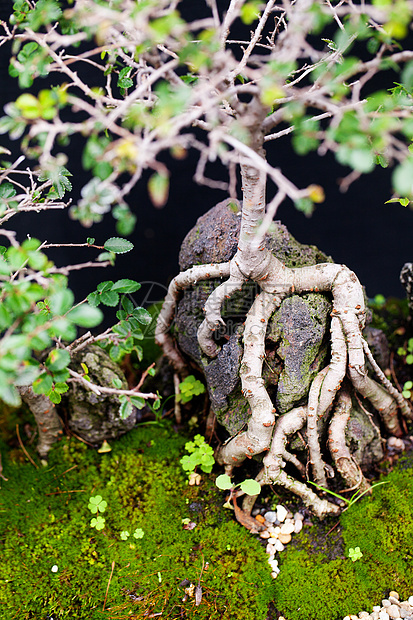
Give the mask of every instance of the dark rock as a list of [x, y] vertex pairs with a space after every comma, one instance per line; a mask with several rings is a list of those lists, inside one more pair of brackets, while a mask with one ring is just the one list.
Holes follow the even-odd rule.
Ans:
[[350, 418], [345, 431], [346, 439], [346, 444], [348, 445], [353, 457], [363, 470], [367, 471], [373, 464], [382, 460], [384, 455], [382, 447], [381, 438], [377, 420], [373, 414], [366, 413], [359, 404], [353, 400], [353, 404]]
[[363, 334], [366, 339], [373, 356], [378, 364], [383, 369], [389, 368], [390, 358], [390, 347], [385, 333], [380, 329], [369, 326], [364, 329]]
[[[98, 395], [82, 386], [80, 383], [74, 382], [71, 386], [67, 399], [67, 404], [69, 412], [69, 428], [83, 439], [96, 446], [100, 445], [105, 440], [112, 440], [132, 429], [136, 420], [136, 410], [134, 409], [131, 415], [125, 419], [121, 419], [119, 413], [120, 404], [118, 396], [104, 394]], [[113, 378], [119, 378], [122, 382], [122, 389], [127, 389], [128, 387], [124, 374], [116, 363], [112, 361], [104, 350], [97, 346], [89, 346], [74, 357], [71, 367], [78, 372], [82, 373], [81, 363], [86, 364], [91, 382], [106, 387], [113, 387]]]

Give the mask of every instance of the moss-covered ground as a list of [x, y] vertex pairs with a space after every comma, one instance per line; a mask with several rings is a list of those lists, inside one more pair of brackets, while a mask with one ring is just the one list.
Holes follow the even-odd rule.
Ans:
[[[35, 468], [31, 463], [13, 463], [5, 444], [0, 444], [5, 481], [0, 480], [0, 620], [60, 618], [82, 620], [160, 617], [171, 619], [191, 618], [208, 619], [264, 619], [272, 593], [272, 582], [264, 551], [251, 534], [233, 521], [231, 513], [222, 508], [222, 494], [205, 475], [200, 487], [189, 487], [178, 460], [184, 453], [185, 438], [166, 428], [152, 425], [138, 428], [115, 443], [110, 453], [99, 454], [74, 439], [64, 440], [51, 452], [48, 466]], [[89, 525], [94, 516], [88, 509], [89, 498], [99, 494], [107, 501], [105, 528], [98, 531]], [[197, 607], [193, 596], [183, 603], [185, 580], [202, 587], [202, 602]], [[137, 539], [132, 536], [137, 527], [144, 531], [144, 538]], [[183, 518], [197, 524], [192, 530], [184, 528]], [[120, 534], [126, 530], [131, 534], [127, 540], [122, 540]], [[201, 575], [202, 563], [208, 563]]]
[[[281, 610], [288, 620], [340, 620], [346, 615], [355, 614], [363, 610], [371, 612], [372, 606], [380, 603], [390, 590], [396, 590], [403, 599], [413, 595], [413, 458], [403, 458], [396, 469], [383, 478], [387, 483], [374, 488], [372, 497], [366, 497], [356, 503], [341, 515], [340, 520], [328, 519], [321, 524], [315, 521], [313, 526], [305, 529], [284, 552], [280, 564], [281, 572], [274, 585], [274, 598], [277, 608]], [[349, 549], [359, 547], [364, 556], [353, 562], [349, 556]]]
[[[113, 444], [111, 453], [99, 454], [73, 438], [63, 440], [53, 449], [47, 466], [43, 468], [32, 451], [37, 467], [26, 461], [22, 452], [0, 441], [4, 475], [9, 479], [0, 481], [0, 620], [50, 619], [89, 620], [134, 618], [259, 620], [274, 619], [281, 613], [289, 620], [339, 620], [347, 614], [370, 609], [394, 588], [403, 598], [413, 594], [413, 480], [411, 462], [406, 458], [386, 479], [389, 483], [375, 488], [372, 498], [364, 498], [338, 519], [330, 519], [320, 525], [316, 519], [299, 534], [280, 557], [281, 574], [272, 581], [263, 544], [233, 520], [232, 513], [222, 507], [223, 497], [213, 484], [213, 476], [204, 475], [200, 487], [190, 487], [179, 463], [188, 437], [174, 432], [171, 426], [148, 425], [139, 427]], [[104, 528], [98, 531], [89, 524], [94, 515], [88, 510], [89, 498], [100, 494], [107, 503]], [[197, 607], [194, 595], [183, 601], [187, 582], [202, 586], [202, 600]], [[359, 546], [364, 556], [354, 563], [348, 556], [349, 548]], [[144, 531], [143, 539], [132, 537], [136, 527]], [[183, 519], [197, 524], [193, 529], [185, 529]], [[127, 530], [131, 535], [122, 541], [121, 533]]]

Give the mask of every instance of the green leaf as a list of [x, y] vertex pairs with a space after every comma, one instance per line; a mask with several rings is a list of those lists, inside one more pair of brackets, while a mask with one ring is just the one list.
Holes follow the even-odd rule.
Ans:
[[112, 307], [116, 306], [119, 302], [119, 297], [118, 293], [111, 291], [105, 291], [100, 294], [100, 300], [104, 305]]
[[33, 383], [33, 391], [38, 394], [46, 394], [52, 389], [53, 385], [53, 380], [52, 376], [46, 373], [42, 373]]
[[4, 383], [0, 383], [0, 399], [5, 403], [10, 406], [15, 407], [19, 407], [21, 404], [21, 399], [19, 394], [15, 387], [11, 385]]
[[83, 327], [89, 328], [94, 327], [100, 324], [103, 319], [103, 314], [100, 309], [92, 306], [86, 303], [83, 304], [72, 309], [67, 315], [67, 317], [70, 321], [78, 326]]
[[257, 495], [259, 494], [261, 490], [261, 486], [256, 480], [250, 479], [245, 479], [240, 485], [241, 490], [247, 494], [248, 495], [252, 496]]
[[142, 409], [145, 405], [145, 399], [144, 399], [141, 397], [136, 396], [132, 396], [131, 399], [131, 403], [138, 409]]
[[87, 300], [90, 306], [96, 307], [99, 305], [101, 298], [100, 300], [100, 296], [98, 292], [92, 292], [87, 296]]
[[118, 377], [113, 377], [112, 379], [112, 383], [115, 388], [118, 389], [122, 389], [122, 382], [120, 378]]
[[70, 354], [68, 351], [61, 349], [55, 349], [51, 351], [45, 363], [46, 367], [53, 372], [62, 370], [68, 366], [71, 360]]
[[154, 206], [158, 208], [164, 207], [168, 199], [169, 191], [169, 176], [167, 175], [156, 172], [149, 178], [148, 185], [148, 189], [149, 195]]
[[393, 173], [392, 178], [392, 183], [395, 190], [399, 195], [405, 197], [413, 195], [413, 158], [408, 158], [401, 164], [396, 167]]
[[112, 252], [116, 254], [121, 254], [126, 253], [132, 250], [134, 246], [131, 242], [125, 239], [118, 237], [112, 237], [105, 242], [104, 247], [106, 250]]
[[141, 284], [133, 280], [127, 279], [121, 279], [114, 284], [111, 291], [115, 291], [119, 293], [129, 294], [137, 291], [141, 288]]
[[56, 315], [63, 315], [73, 306], [74, 298], [73, 292], [69, 289], [64, 289], [57, 292], [50, 296], [49, 301], [49, 306], [51, 311]]
[[133, 406], [130, 400], [124, 399], [120, 406], [119, 413], [120, 419], [124, 420], [125, 419], [129, 417], [133, 412]]
[[152, 315], [145, 309], [141, 307], [138, 307], [133, 310], [132, 314], [134, 318], [138, 320], [141, 324], [145, 325], [149, 325], [151, 323], [152, 319]]
[[233, 483], [231, 482], [231, 478], [226, 474], [222, 474], [216, 478], [215, 483], [218, 488], [222, 490], [228, 490], [232, 488], [233, 487]]

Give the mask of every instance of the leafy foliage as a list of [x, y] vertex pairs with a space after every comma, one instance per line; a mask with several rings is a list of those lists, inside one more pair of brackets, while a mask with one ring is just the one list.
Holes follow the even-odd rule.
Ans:
[[213, 448], [206, 443], [204, 437], [198, 434], [194, 438], [194, 440], [186, 443], [184, 448], [191, 454], [183, 456], [180, 460], [183, 470], [189, 473], [195, 471], [198, 466], [205, 473], [210, 473], [215, 462]]

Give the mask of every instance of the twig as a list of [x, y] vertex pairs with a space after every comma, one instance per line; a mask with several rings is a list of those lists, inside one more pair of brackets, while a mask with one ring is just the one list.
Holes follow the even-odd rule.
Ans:
[[100, 386], [98, 386], [87, 380], [80, 374], [69, 368], [68, 369], [71, 376], [82, 383], [84, 387], [86, 387], [95, 393], [95, 394], [100, 395], [103, 393], [108, 394], [113, 394], [131, 396], [137, 396], [146, 399], [156, 399], [159, 397], [153, 393], [146, 393], [138, 392], [135, 390], [125, 390]]
[[114, 570], [115, 562], [114, 560], [112, 563], [111, 575], [110, 573], [110, 575], [107, 587], [104, 601], [102, 611], [106, 610], [105, 609], [106, 602], [110, 585]]
[[35, 466], [36, 469], [38, 469], [38, 465], [35, 462], [31, 457], [25, 448], [21, 439], [19, 430], [19, 426], [20, 425], [16, 424], [16, 432], [19, 443], [22, 450], [31, 463]]

